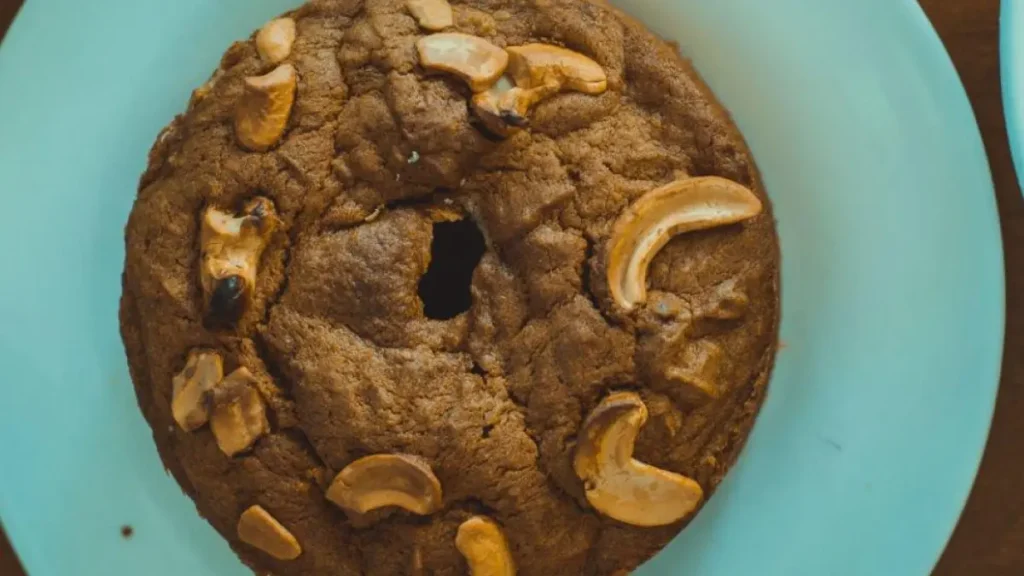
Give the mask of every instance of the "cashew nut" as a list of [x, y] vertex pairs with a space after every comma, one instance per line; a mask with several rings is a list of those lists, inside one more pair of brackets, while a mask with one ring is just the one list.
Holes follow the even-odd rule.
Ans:
[[413, 17], [417, 19], [420, 27], [432, 31], [437, 31], [452, 26], [454, 22], [452, 7], [446, 0], [407, 0], [407, 6]]
[[584, 483], [586, 498], [595, 509], [611, 518], [637, 526], [658, 526], [670, 524], [684, 518], [696, 508], [703, 498], [702, 487], [692, 479], [645, 464], [632, 458], [636, 436], [648, 417], [647, 409], [639, 396], [631, 391], [610, 394], [591, 413], [583, 425], [574, 456], [574, 470]]
[[173, 378], [172, 393], [172, 413], [175, 420], [182, 429], [189, 432], [196, 430], [207, 423], [209, 416], [208, 394], [223, 378], [223, 366], [221, 356], [216, 352], [205, 350], [191, 350], [184, 369]]
[[264, 509], [258, 505], [254, 505], [243, 512], [238, 522], [237, 529], [238, 536], [241, 541], [257, 548], [279, 560], [294, 560], [301, 555], [302, 549], [294, 536]]
[[376, 454], [359, 459], [346, 466], [334, 479], [326, 494], [327, 498], [342, 508], [362, 515], [372, 510], [387, 506], [397, 506], [420, 515], [431, 514], [442, 507], [442, 492], [440, 483], [427, 463], [419, 457], [402, 454]]
[[557, 85], [560, 90], [572, 90], [590, 94], [601, 94], [607, 89], [607, 77], [603, 68], [594, 60], [577, 52], [553, 45], [535, 43], [521, 46], [515, 46], [507, 49], [509, 56], [509, 72], [519, 87], [532, 89], [540, 87]]
[[646, 283], [648, 266], [660, 249], [674, 236], [678, 234], [728, 225], [749, 219], [761, 213], [762, 204], [755, 194], [742, 185], [720, 177], [699, 177], [678, 180], [646, 193], [629, 207], [616, 221], [608, 246], [607, 275], [611, 294], [616, 303], [627, 311], [646, 301], [647, 293]]
[[288, 58], [291, 52], [292, 46], [296, 37], [296, 22], [291, 18], [272, 19], [257, 33], [255, 41], [258, 52], [262, 60], [268, 64], [277, 64]]
[[267, 244], [280, 223], [272, 202], [264, 197], [256, 197], [245, 205], [241, 214], [237, 215], [210, 206], [204, 212], [201, 235], [202, 260], [200, 274], [200, 281], [204, 294], [207, 321], [218, 327], [233, 326], [241, 317], [249, 306], [255, 287], [258, 263]]
[[438, 33], [421, 38], [416, 44], [421, 64], [425, 67], [455, 74], [464, 80], [475, 93], [488, 89], [503, 73], [509, 61], [509, 56], [506, 51], [482, 38], [462, 33]]
[[255, 381], [251, 373], [242, 366], [230, 374], [213, 389], [213, 402], [214, 406], [210, 420], [211, 428], [219, 448], [228, 456], [234, 456], [252, 447], [256, 440], [269, 432], [270, 428], [262, 398], [257, 390]]
[[588, 94], [602, 94], [607, 88], [607, 77], [605, 71], [597, 62], [582, 54], [556, 46], [538, 43], [521, 46], [509, 47], [506, 51], [509, 57], [508, 72], [516, 86], [504, 99], [503, 111], [525, 118], [530, 108], [536, 103], [557, 93], [567, 91], [576, 91]]
[[516, 572], [515, 565], [509, 549], [508, 542], [500, 526], [489, 518], [481, 516], [475, 516], [460, 524], [455, 541], [456, 547], [466, 560], [470, 568], [471, 576], [514, 576]]
[[253, 151], [266, 151], [278, 142], [283, 135], [289, 119], [294, 102], [297, 83], [297, 72], [292, 64], [282, 64], [266, 75], [245, 78], [245, 90], [236, 110], [234, 122], [236, 136], [243, 147]]

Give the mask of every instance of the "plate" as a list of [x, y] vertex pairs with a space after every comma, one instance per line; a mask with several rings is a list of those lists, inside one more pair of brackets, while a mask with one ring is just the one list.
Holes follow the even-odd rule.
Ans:
[[[783, 251], [783, 338], [785, 344], [763, 412], [737, 465], [698, 519], [638, 575], [926, 575], [939, 556], [966, 499], [982, 453], [996, 394], [1004, 321], [1003, 266], [996, 207], [985, 154], [967, 98], [936, 35], [913, 0], [623, 0], [624, 7], [682, 46], [731, 112], [749, 140], [776, 206]], [[222, 50], [294, 2], [284, 0], [31, 0], [22, 11], [0, 52], [0, 188], [7, 216], [0, 230], [4, 281], [0, 283], [0, 363], [4, 385], [0, 413], [0, 515], [32, 576], [243, 576], [247, 573], [161, 467], [149, 433], [136, 407], [118, 334], [117, 310], [123, 254], [122, 231], [151, 142], [216, 65]], [[134, 527], [134, 537], [122, 538], [122, 525]]]
[[1007, 125], [1007, 130], [1017, 175], [1019, 180], [1024, 184], [1024, 7], [1018, 1], [1004, 1], [1001, 8], [1000, 25], [1000, 56], [1003, 104]]

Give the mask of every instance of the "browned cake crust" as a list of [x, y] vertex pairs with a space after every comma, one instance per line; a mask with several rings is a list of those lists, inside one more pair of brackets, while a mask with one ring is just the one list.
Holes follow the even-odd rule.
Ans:
[[[773, 217], [751, 156], [738, 132], [690, 67], [667, 44], [606, 6], [579, 0], [453, 0], [454, 31], [479, 36], [502, 48], [540, 42], [568, 47], [595, 60], [607, 73], [607, 90], [600, 94], [563, 91], [532, 106], [527, 127], [504, 139], [488, 134], [472, 110], [466, 81], [421, 67], [415, 43], [426, 34], [402, 0], [317, 0], [290, 14], [298, 32], [287, 57], [299, 80], [285, 133], [263, 153], [245, 150], [234, 124], [246, 78], [272, 71], [252, 40], [232, 45], [215, 77], [157, 139], [127, 227], [121, 328], [137, 395], [164, 462], [206, 518], [255, 571], [282, 576], [468, 574], [466, 561], [455, 545], [459, 525], [474, 515], [488, 516], [502, 528], [520, 576], [626, 574], [663, 547], [692, 517], [661, 527], [638, 527], [614, 520], [591, 507], [572, 465], [581, 424], [608, 392], [637, 391], [650, 413], [633, 453], [637, 460], [694, 479], [708, 497], [737, 457], [760, 405], [777, 348], [779, 255]], [[681, 177], [718, 175], [751, 188], [765, 205], [762, 214], [739, 224], [676, 236], [650, 263], [647, 303], [628, 312], [614, 302], [607, 283], [608, 241], [619, 215], [645, 193]], [[229, 328], [211, 323], [200, 278], [203, 211], [213, 206], [232, 213], [254, 197], [269, 198], [280, 219], [259, 260], [251, 304]], [[249, 448], [229, 458], [207, 425], [187, 433], [172, 417], [173, 382], [194, 349], [218, 351], [225, 375], [245, 366], [266, 408], [268, 430]], [[398, 453], [419, 456], [444, 488], [441, 509], [423, 516], [390, 506], [361, 516], [348, 514], [324, 496], [336, 474], [361, 456]], [[434, 233], [454, 234], [448, 250], [473, 260], [471, 221], [482, 231], [487, 247], [472, 274], [468, 310], [448, 319], [428, 318], [420, 280], [431, 267]], [[256, 504], [286, 529], [302, 549], [296, 559], [280, 560], [239, 539], [239, 518]], [[442, 309], [459, 300], [454, 278], [442, 279]]]

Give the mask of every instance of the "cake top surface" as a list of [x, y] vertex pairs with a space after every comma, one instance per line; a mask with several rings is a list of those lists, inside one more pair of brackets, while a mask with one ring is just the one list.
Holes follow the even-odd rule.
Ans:
[[212, 78], [157, 140], [129, 222], [121, 324], [138, 397], [165, 463], [208, 519], [252, 567], [281, 576], [355, 574], [463, 574], [468, 566], [487, 574], [619, 574], [634, 568], [667, 543], [708, 497], [735, 459], [757, 411], [774, 357], [778, 316], [778, 247], [770, 207], [744, 141], [688, 64], [644, 28], [606, 5], [579, 0], [541, 1], [337, 0], [311, 2], [230, 47]]

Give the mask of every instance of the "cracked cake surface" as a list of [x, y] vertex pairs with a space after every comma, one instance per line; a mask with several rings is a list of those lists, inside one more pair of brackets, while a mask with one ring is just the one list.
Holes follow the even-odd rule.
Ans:
[[216, 72], [156, 140], [128, 223], [120, 323], [136, 393], [164, 463], [203, 515], [254, 571], [282, 576], [519, 574], [527, 576], [627, 574], [667, 544], [696, 514], [735, 461], [763, 399], [777, 347], [779, 252], [771, 209], [751, 155], [729, 117], [676, 49], [602, 1], [572, 0], [314, 0], [229, 48]]

